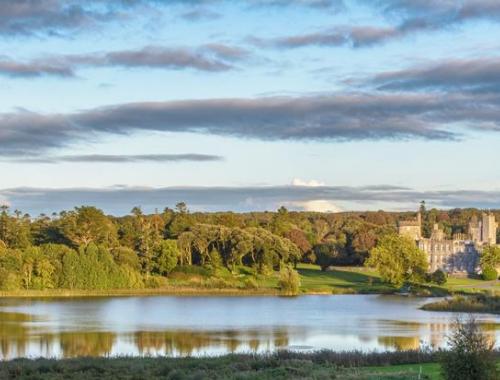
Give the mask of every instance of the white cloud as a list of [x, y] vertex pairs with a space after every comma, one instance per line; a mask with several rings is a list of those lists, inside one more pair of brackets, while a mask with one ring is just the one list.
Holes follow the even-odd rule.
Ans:
[[292, 186], [297, 186], [312, 187], [316, 187], [325, 186], [325, 183], [320, 181], [314, 180], [303, 180], [299, 178], [294, 178], [292, 181]]
[[316, 212], [340, 212], [343, 210], [338, 206], [334, 202], [326, 200], [308, 200], [310, 201], [295, 202], [291, 202], [291, 206], [299, 209], [303, 211]]

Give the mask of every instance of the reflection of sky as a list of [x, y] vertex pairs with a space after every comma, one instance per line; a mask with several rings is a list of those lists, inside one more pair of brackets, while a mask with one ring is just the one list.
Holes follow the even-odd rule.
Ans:
[[[38, 356], [70, 356], [94, 352], [98, 355], [198, 355], [256, 351], [264, 352], [282, 348], [299, 349], [368, 350], [405, 349], [416, 348], [421, 343], [427, 346], [442, 346], [456, 314], [421, 311], [417, 308], [429, 300], [386, 296], [306, 296], [295, 298], [253, 297], [140, 297], [42, 300], [16, 300], [2, 301], [0, 310], [30, 314], [35, 316], [31, 322], [5, 322], [0, 337], [3, 342], [10, 343], [10, 351], [2, 354], [11, 357], [19, 355]], [[488, 315], [478, 315], [478, 321], [488, 323], [489, 333], [500, 337], [498, 327], [500, 318]]]

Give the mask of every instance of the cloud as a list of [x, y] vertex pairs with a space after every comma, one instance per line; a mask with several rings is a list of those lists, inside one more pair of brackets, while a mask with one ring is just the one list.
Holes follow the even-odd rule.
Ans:
[[[155, 0], [87, 0], [83, 1], [63, 0], [0, 0], [0, 35], [10, 36], [15, 35], [66, 35], [70, 32], [92, 29], [117, 20], [130, 22], [132, 18], [144, 17], [176, 7], [181, 7], [185, 9], [184, 18], [198, 19], [208, 14], [195, 13], [200, 6], [211, 6], [230, 1], [216, 0], [167, 0], [163, 1]], [[283, 7], [298, 6], [321, 9], [338, 9], [343, 3], [339, 0], [245, 0], [242, 4], [259, 7], [274, 7], [279, 6]]]
[[190, 154], [154, 154], [132, 155], [101, 155], [97, 154], [87, 155], [46, 156], [32, 157], [27, 158], [21, 157], [4, 160], [5, 162], [26, 163], [44, 163], [48, 164], [65, 163], [130, 163], [153, 162], [159, 163], [180, 162], [202, 162], [221, 161], [225, 158], [215, 155], [211, 155], [188, 153]]
[[0, 57], [0, 75], [3, 75], [11, 77], [35, 77], [48, 76], [71, 77], [75, 75], [71, 67], [65, 65], [61, 65], [41, 62], [31, 62], [27, 63], [17, 62], [8, 58], [4, 58]]
[[381, 27], [365, 26], [357, 27], [345, 26], [322, 30], [317, 32], [265, 39], [255, 37], [251, 37], [247, 40], [255, 45], [263, 47], [269, 47], [289, 49], [311, 46], [336, 47], [345, 45], [355, 47], [361, 47], [376, 44], [394, 38], [399, 37], [400, 33], [397, 28], [389, 27]]
[[[112, 1], [108, 3], [96, 0], [91, 0], [83, 2], [79, 2], [58, 0], [0, 0], [0, 34], [11, 35], [30, 35], [40, 32], [48, 34], [58, 34], [58, 30], [74, 30], [82, 28], [88, 28], [109, 20], [118, 16], [117, 1]], [[122, 2], [125, 5], [129, 2]]]
[[247, 0], [250, 4], [258, 6], [263, 6], [267, 7], [272, 6], [276, 7], [278, 6], [282, 7], [287, 6], [298, 6], [321, 9], [319, 10], [330, 9], [338, 10], [344, 8], [344, 2], [341, 0]]
[[[336, 94], [251, 98], [239, 98], [154, 102], [130, 103], [101, 107], [65, 114], [43, 114], [20, 110], [16, 112], [0, 114], [0, 155], [33, 153], [66, 146], [71, 143], [94, 140], [105, 134], [127, 134], [149, 131], [172, 132], [182, 133], [186, 132], [272, 141], [286, 140], [295, 141], [320, 141], [401, 140], [416, 139], [439, 140], [452, 140], [460, 138], [463, 128], [468, 127], [477, 130], [500, 130], [500, 113], [498, 96], [481, 96], [429, 94], [387, 94], [340, 93]], [[457, 129], [455, 123], [461, 123], [462, 127]]]
[[209, 9], [201, 8], [195, 8], [182, 13], [181, 16], [182, 18], [188, 21], [195, 22], [205, 20], [213, 20], [221, 18], [222, 16], [220, 13], [213, 11]]
[[374, 85], [383, 90], [425, 90], [434, 89], [446, 91], [466, 90], [479, 91], [498, 91], [500, 84], [500, 58], [496, 57], [489, 58], [484, 57], [475, 59], [455, 59], [429, 64], [417, 66], [407, 69], [382, 73], [375, 76], [370, 82]]
[[314, 180], [308, 180], [310, 181], [299, 179], [301, 178], [294, 178], [292, 181], [292, 186], [303, 186], [314, 187], [323, 186], [326, 185], [322, 182]]
[[292, 202], [289, 206], [296, 209], [303, 211], [314, 212], [340, 212], [343, 210], [334, 203], [334, 202], [326, 200], [311, 200], [313, 201], [296, 202]]
[[19, 62], [7, 57], [0, 58], [0, 75], [5, 75], [11, 77], [38, 77], [43, 76], [74, 77], [76, 69], [88, 67], [111, 67], [168, 69], [173, 70], [192, 69], [209, 72], [219, 72], [234, 69], [234, 63], [248, 59], [251, 54], [246, 50], [238, 47], [217, 43], [209, 43], [196, 48], [180, 47], [148, 46], [142, 48], [101, 53], [97, 52], [85, 54], [52, 56], [34, 59], [28, 62]]
[[395, 23], [385, 26], [363, 25], [354, 26], [348, 25], [323, 29], [315, 32], [291, 35], [275, 38], [267, 38], [249, 37], [250, 41], [259, 46], [263, 46], [290, 49], [311, 46], [335, 47], [341, 46], [364, 47], [387, 42], [391, 40], [402, 38], [415, 33], [420, 32], [441, 30], [473, 20], [488, 20], [496, 22], [500, 20], [500, 2], [496, 0], [464, 0], [460, 1], [450, 0], [436, 2], [431, 0], [399, 0], [377, 1], [369, 0], [364, 2], [369, 6], [375, 8], [392, 21], [396, 19]]
[[382, 208], [388, 210], [415, 209], [423, 198], [430, 207], [450, 208], [459, 207], [500, 208], [500, 190], [483, 191], [479, 190], [422, 191], [388, 185], [359, 187], [337, 186], [305, 187], [301, 186], [233, 187], [168, 187], [160, 188], [118, 187], [94, 189], [84, 188], [55, 189], [37, 188], [17, 188], [0, 190], [0, 197], [9, 202], [12, 207], [36, 215], [42, 212], [49, 214], [55, 211], [72, 208], [81, 205], [94, 205], [103, 209], [107, 212], [118, 215], [126, 214], [135, 206], [139, 205], [149, 212], [166, 206], [173, 207], [178, 201], [185, 201], [192, 210], [219, 211], [223, 210], [244, 211], [275, 210], [282, 205], [286, 205], [293, 209], [304, 210], [336, 207], [345, 210], [377, 210]]

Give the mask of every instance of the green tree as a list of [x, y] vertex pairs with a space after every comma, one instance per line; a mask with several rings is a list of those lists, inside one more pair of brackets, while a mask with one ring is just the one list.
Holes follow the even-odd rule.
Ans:
[[339, 255], [336, 244], [334, 243], [322, 243], [314, 246], [314, 253], [316, 258], [314, 263], [320, 266], [322, 271], [326, 271], [330, 266], [334, 265], [335, 257], [336, 259]]
[[483, 280], [488, 281], [496, 280], [498, 277], [498, 273], [494, 267], [490, 266], [487, 266], [483, 267], [481, 276]]
[[489, 340], [481, 330], [479, 325], [472, 316], [464, 323], [459, 320], [456, 321], [452, 333], [448, 339], [449, 351], [442, 352], [441, 362], [443, 377], [447, 380], [496, 380], [500, 374], [496, 367], [496, 359], [494, 353], [494, 341]]
[[155, 253], [154, 260], [154, 266], [155, 270], [158, 274], [166, 276], [176, 267], [179, 259], [180, 253], [179, 249], [175, 240], [163, 240], [155, 247], [154, 252]]
[[495, 268], [499, 266], [500, 266], [500, 247], [491, 245], [484, 247], [480, 257], [480, 265], [483, 270], [485, 269], [483, 268], [490, 267]]
[[91, 243], [102, 244], [109, 246], [113, 246], [117, 240], [117, 233], [116, 228], [109, 218], [100, 210], [94, 207], [86, 206], [76, 207], [74, 211], [66, 212], [61, 213], [60, 219], [57, 222], [61, 235], [75, 248], [83, 245], [87, 245]]
[[370, 256], [366, 263], [366, 265], [376, 268], [384, 281], [399, 286], [408, 281], [418, 281], [422, 279], [427, 271], [428, 265], [426, 254], [418, 248], [412, 239], [394, 234], [389, 234], [382, 237], [375, 248], [371, 251]]
[[441, 269], [437, 269], [436, 271], [431, 274], [430, 278], [432, 282], [437, 284], [440, 285], [444, 285], [447, 281], [447, 274], [443, 271]]

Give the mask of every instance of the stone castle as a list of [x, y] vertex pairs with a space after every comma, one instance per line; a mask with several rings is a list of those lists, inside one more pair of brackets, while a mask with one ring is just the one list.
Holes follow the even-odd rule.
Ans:
[[469, 223], [468, 234], [461, 233], [453, 235], [452, 239], [446, 238], [444, 231], [439, 228], [438, 224], [435, 224], [430, 238], [424, 238], [422, 235], [422, 219], [419, 211], [416, 219], [398, 222], [398, 234], [409, 237], [414, 240], [420, 249], [428, 254], [429, 268], [431, 272], [440, 269], [448, 273], [465, 273], [470, 274], [478, 272], [479, 258], [483, 247], [487, 245], [495, 245], [498, 225], [493, 214], [483, 212], [481, 220], [473, 217]]

